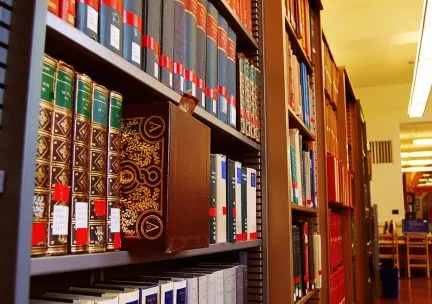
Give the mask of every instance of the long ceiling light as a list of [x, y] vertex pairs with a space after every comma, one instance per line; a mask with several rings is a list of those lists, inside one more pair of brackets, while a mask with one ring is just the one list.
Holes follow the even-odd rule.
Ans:
[[401, 152], [401, 158], [415, 158], [428, 157], [432, 157], [432, 151], [414, 151], [412, 152]]
[[428, 0], [424, 0], [424, 4], [423, 13], [420, 31], [420, 36], [417, 49], [417, 53], [410, 99], [408, 110], [408, 114], [410, 118], [421, 117], [423, 116], [426, 105], [431, 88], [432, 82], [432, 5], [428, 5]]
[[405, 168], [402, 168], [402, 172], [427, 172], [432, 171], [432, 167], [409, 167]]
[[[432, 145], [432, 138], [424, 138], [420, 139], [413, 139], [413, 143], [414, 145], [423, 146], [428, 146]], [[432, 66], [431, 68], [431, 77], [432, 75]]]
[[421, 159], [417, 160], [412, 160], [402, 161], [401, 164], [403, 166], [417, 166], [432, 165], [432, 159]]

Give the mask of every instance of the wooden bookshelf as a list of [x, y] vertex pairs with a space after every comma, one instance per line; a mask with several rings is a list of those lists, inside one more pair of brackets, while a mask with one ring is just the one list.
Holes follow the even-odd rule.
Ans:
[[300, 130], [301, 135], [305, 136], [306, 140], [315, 141], [316, 137], [311, 131], [305, 124], [301, 118], [296, 114], [292, 108], [288, 106], [289, 120], [289, 127], [292, 128], [296, 128]]
[[308, 301], [312, 299], [317, 293], [317, 290], [312, 290], [314, 291], [311, 291], [305, 296], [298, 301], [294, 303], [298, 304], [303, 304], [308, 303]]
[[318, 212], [317, 208], [311, 208], [302, 206], [292, 203], [291, 204], [291, 208], [292, 212], [302, 213], [311, 214], [317, 214]]

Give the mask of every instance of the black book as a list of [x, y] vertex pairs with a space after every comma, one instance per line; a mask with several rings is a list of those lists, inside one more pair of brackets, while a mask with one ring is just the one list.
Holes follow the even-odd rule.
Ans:
[[216, 207], [216, 190], [217, 192], [216, 183], [216, 159], [215, 155], [211, 154], [210, 157], [210, 195], [209, 212], [210, 234], [210, 244], [212, 244], [216, 243]]
[[124, 0], [123, 15], [123, 58], [127, 60], [136, 66], [141, 69], [142, 65], [141, 51], [142, 35], [142, 12], [143, 14], [142, 3], [144, 3], [140, 0]]
[[90, 2], [82, 1], [77, 1], [76, 8], [76, 27], [81, 31], [93, 39], [98, 41], [98, 35], [99, 5], [98, 1], [88, 1]]
[[174, 7], [174, 38], [173, 53], [174, 69], [173, 90], [182, 95], [184, 91], [184, 43], [185, 19], [185, 11], [184, 0], [175, 0]]
[[235, 161], [228, 159], [227, 164], [227, 201], [226, 199], [227, 205], [227, 242], [236, 242], [236, 211], [235, 192], [236, 188], [235, 179]]
[[159, 62], [160, 64], [160, 70], [161, 82], [170, 88], [174, 87], [173, 86], [173, 59], [174, 37], [174, 0], [163, 0], [162, 11], [162, 18], [161, 53]]
[[99, 26], [100, 34], [99, 39], [100, 43], [118, 55], [122, 56], [123, 50], [123, 16], [122, 1], [114, 1], [110, 2], [102, 1], [100, 7]]
[[160, 52], [161, 30], [162, 0], [148, 0], [144, 2], [143, 11], [143, 16], [145, 16], [146, 22], [142, 41], [143, 53], [143, 57], [145, 61], [144, 67], [144, 71], [154, 78], [159, 80], [160, 77], [159, 72], [159, 56]]
[[206, 95], [205, 97], [206, 89], [206, 85], [205, 81], [206, 77], [206, 59], [207, 37], [206, 29], [207, 23], [207, 12], [208, 0], [199, 0], [198, 4], [197, 15], [197, 49], [199, 52], [196, 63], [197, 85], [196, 91], [199, 101], [199, 105], [204, 108], [206, 103]]

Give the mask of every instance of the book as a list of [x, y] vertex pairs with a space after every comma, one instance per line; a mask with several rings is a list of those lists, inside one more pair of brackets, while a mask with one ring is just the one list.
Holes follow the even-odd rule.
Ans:
[[162, 5], [162, 0], [149, 0], [144, 2], [143, 6], [144, 8], [143, 14], [146, 20], [142, 39], [143, 55], [144, 61], [145, 59], [144, 71], [150, 75], [154, 78], [158, 80], [160, 79], [159, 70], [160, 42], [161, 44], [161, 27]]
[[321, 253], [321, 237], [319, 234], [315, 233], [313, 235], [313, 242], [314, 258], [314, 262], [315, 268], [314, 266], [315, 278], [315, 287], [317, 288], [321, 288], [322, 284], [322, 274]]
[[99, 42], [107, 48], [119, 55], [122, 56], [123, 52], [122, 47], [123, 49], [123, 0], [115, 0], [111, 1], [103, 0], [100, 3], [99, 26]]
[[302, 156], [300, 148], [301, 147], [300, 142], [300, 135], [298, 129], [289, 129], [290, 147], [291, 167], [292, 187], [292, 191], [294, 195], [293, 198], [294, 199], [293, 203], [303, 205], [303, 196], [302, 183], [301, 164], [300, 159], [301, 161]]
[[217, 211], [216, 199], [217, 191], [217, 185], [216, 187], [217, 179], [217, 174], [216, 169], [217, 165], [216, 160], [216, 155], [212, 154], [210, 156], [210, 195], [209, 210], [210, 238], [209, 243], [212, 244], [216, 243], [217, 237], [216, 239]]
[[227, 37], [228, 25], [227, 21], [220, 15], [218, 17], [218, 24], [217, 47], [218, 47], [217, 54], [217, 80], [218, 85], [217, 114], [218, 118], [222, 121], [227, 123], [228, 108], [227, 101], [227, 81], [227, 55], [228, 41]]
[[98, 31], [99, 21], [99, 17], [100, 9], [99, 0], [94, 0], [88, 1], [78, 0], [76, 6], [76, 27], [88, 36], [95, 40], [98, 40], [99, 30]]
[[206, 83], [206, 111], [217, 117], [218, 97], [218, 23], [219, 15], [217, 9], [209, 1], [207, 8], [207, 16], [206, 31], [207, 35], [206, 42], [207, 40], [206, 49], [206, 75], [205, 79]]
[[72, 67], [61, 61], [59, 61], [57, 66], [55, 88], [55, 94], [52, 127], [52, 139], [50, 152], [51, 176], [50, 189], [50, 201], [48, 210], [49, 218], [48, 240], [47, 241], [48, 247], [47, 254], [52, 255], [67, 254], [68, 250], [69, 228], [69, 209], [71, 178], [71, 157], [72, 149], [71, 142], [72, 138], [73, 112], [74, 71]]
[[246, 112], [245, 87], [245, 64], [246, 64], [244, 55], [240, 53], [240, 54], [237, 55], [238, 60], [237, 69], [238, 81], [237, 79], [239, 96], [238, 95], [240, 106], [239, 104], [240, 110], [240, 112], [238, 116], [238, 124], [240, 127], [240, 132], [246, 135], [246, 123], [247, 119]]
[[[138, 289], [139, 293], [139, 299], [136, 303], [148, 304], [157, 304], [159, 299], [159, 295], [160, 287], [155, 284], [146, 285], [148, 284], [136, 284], [132, 283], [128, 284], [124, 283], [102, 282], [99, 282], [94, 284], [95, 287], [105, 287], [109, 288], [111, 287], [115, 288], [132, 289]], [[136, 302], [129, 302], [126, 304], [132, 303]]]
[[248, 60], [245, 59], [244, 69], [243, 74], [244, 72], [244, 79], [245, 83], [244, 90], [245, 108], [246, 116], [246, 133], [245, 131], [246, 136], [253, 137], [252, 124], [252, 113], [251, 92], [251, 80], [250, 82], [251, 74], [251, 68]]
[[111, 283], [116, 284], [124, 284], [138, 287], [147, 285], [148, 286], [154, 286], [156, 283], [159, 287], [159, 296], [156, 302], [151, 301], [147, 304], [152, 304], [156, 303], [165, 304], [175, 303], [174, 290], [174, 283], [171, 281], [162, 280], [150, 277], [137, 277], [139, 278], [127, 279], [119, 279], [111, 280]]
[[75, 26], [76, 9], [76, 5], [75, 0], [60, 0], [59, 5], [60, 3], [59, 10], [59, 17], [61, 18], [73, 26]]
[[209, 276], [208, 283], [208, 303], [220, 304], [224, 304], [225, 298], [226, 297], [230, 299], [227, 294], [228, 290], [226, 287], [229, 282], [225, 282], [225, 278], [227, 277], [227, 273], [224, 273], [223, 269], [210, 268], [202, 265], [197, 265], [199, 266], [183, 268], [187, 271], [195, 273], [206, 274]]
[[174, 67], [173, 62], [174, 40], [174, 34], [175, 22], [174, 18], [175, 4], [175, 0], [163, 0], [162, 9], [162, 19], [161, 26], [162, 24], [161, 35], [161, 53], [159, 58], [160, 72], [160, 79], [163, 84], [170, 88], [173, 88], [173, 77]]
[[91, 111], [90, 155], [89, 162], [89, 218], [89, 253], [106, 251], [106, 227], [107, 205], [106, 197], [107, 191], [107, 153], [108, 105], [109, 101], [108, 90], [100, 84], [93, 83], [92, 93], [93, 99]]
[[118, 304], [119, 299], [118, 295], [112, 294], [108, 294], [101, 292], [91, 292], [93, 293], [85, 292], [78, 292], [67, 290], [62, 290], [58, 292], [47, 292], [37, 298], [40, 299], [44, 299], [50, 302], [46, 302], [50, 304], [53, 300], [53, 303], [74, 303], [86, 304], [90, 303], [99, 304]]
[[173, 303], [180, 304], [186, 304], [187, 302], [187, 280], [183, 278], [175, 279], [174, 279], [169, 275], [165, 275], [161, 274], [163, 275], [158, 275], [154, 276], [148, 275], [140, 276], [140, 279], [146, 280], [148, 279], [152, 279], [159, 280], [160, 283], [171, 282], [172, 282], [173, 286], [173, 295], [174, 299]]
[[177, 93], [182, 94], [184, 93], [184, 60], [185, 52], [184, 44], [185, 22], [185, 7], [184, 0], [175, 0], [174, 5], [174, 36], [173, 55], [174, 73], [173, 88]]
[[228, 27], [227, 38], [228, 36], [227, 49], [227, 59], [226, 63], [227, 83], [227, 94], [228, 112], [227, 110], [228, 118], [228, 124], [235, 128], [236, 128], [237, 113], [236, 112], [237, 105], [236, 104], [236, 93], [237, 89], [236, 74], [236, 35], [232, 29]]
[[185, 20], [184, 43], [184, 75], [185, 79], [184, 86], [184, 92], [197, 97], [196, 86], [196, 65], [198, 53], [197, 46], [197, 14], [198, 0], [184, 0], [185, 8]]
[[207, 12], [208, 0], [199, 0], [197, 10], [197, 51], [198, 49], [196, 65], [197, 87], [196, 89], [197, 95], [196, 95], [199, 100], [199, 104], [202, 108], [206, 108], [206, 73], [207, 37], [206, 29], [207, 25]]
[[242, 181], [243, 177], [242, 172], [242, 164], [236, 161], [235, 164], [235, 205], [236, 203], [235, 211], [236, 233], [235, 237], [236, 241], [242, 241], [247, 240], [247, 233], [246, 229], [243, 229], [244, 222], [243, 215], [244, 217], [243, 208], [243, 204], [242, 193], [243, 195]]
[[[200, 300], [199, 298], [200, 303], [203, 303], [214, 304], [216, 300], [216, 273], [214, 273], [210, 271], [206, 271], [198, 268], [199, 269], [193, 268], [186, 268], [181, 270], [189, 274], [196, 275], [200, 277], [204, 278], [202, 282], [198, 284], [203, 284], [206, 283], [206, 287], [202, 287], [207, 290], [206, 297], [207, 298], [201, 298], [201, 291], [200, 294]], [[199, 290], [201, 290], [201, 285], [200, 285]]]
[[227, 211], [227, 242], [236, 242], [236, 169], [235, 162], [229, 158], [227, 161], [227, 192], [226, 190], [227, 195], [226, 199]]
[[237, 274], [236, 270], [238, 265], [218, 263], [199, 263], [198, 266], [199, 267], [213, 271], [223, 271], [223, 288], [224, 294], [223, 303], [236, 303], [237, 293]]
[[227, 160], [225, 155], [215, 154], [213, 160], [215, 163], [214, 165], [216, 169], [216, 243], [223, 243], [227, 241], [227, 206], [226, 202], [227, 196]]
[[241, 214], [241, 229], [241, 233], [240, 237], [238, 236], [237, 235], [237, 240], [239, 240], [244, 241], [248, 239], [248, 225], [247, 221], [248, 217], [248, 179], [247, 168], [245, 167], [241, 167], [241, 209], [239, 210]]
[[122, 26], [123, 30], [122, 49], [122, 57], [131, 63], [141, 69], [142, 65], [141, 52], [142, 35], [143, 25], [142, 19], [143, 7], [143, 2], [139, 0], [123, 0], [123, 11]]
[[109, 286], [98, 286], [94, 285], [90, 287], [86, 287], [72, 286], [67, 289], [71, 291], [82, 292], [87, 292], [92, 293], [94, 292], [98, 293], [99, 292], [107, 295], [112, 294], [118, 296], [118, 304], [122, 304], [139, 303], [139, 290], [136, 288], [119, 287]]
[[50, 187], [51, 171], [50, 167], [52, 142], [52, 129], [54, 106], [54, 96], [56, 80], [57, 61], [44, 53], [43, 60], [43, 65], [41, 91], [39, 106], [37, 137], [37, 145], [35, 161], [35, 181], [33, 201], [32, 229], [31, 244], [31, 255], [45, 255], [47, 248], [47, 239], [50, 193]]
[[58, 16], [59, 14], [59, 1], [61, 0], [48, 0], [48, 10], [54, 14]]
[[257, 179], [256, 173], [257, 174], [256, 170], [252, 168], [245, 168], [247, 176], [246, 195], [247, 193], [247, 223], [248, 239], [251, 240], [257, 239], [257, 232], [256, 211], [256, 195], [257, 189], [256, 185]]
[[[208, 276], [205, 274], [199, 274], [187, 271], [171, 271], [169, 272], [164, 272], [164, 274], [169, 275], [174, 279], [186, 278], [187, 282], [187, 303], [191, 302], [201, 304], [208, 303]], [[189, 296], [191, 293], [194, 294], [196, 293], [196, 297], [191, 297]], [[194, 290], [196, 285], [196, 291]], [[194, 279], [190, 281], [190, 279]], [[195, 282], [196, 279], [196, 284]]]
[[88, 252], [88, 228], [89, 198], [89, 177], [88, 172], [89, 168], [90, 148], [91, 115], [92, 101], [92, 79], [86, 75], [78, 72], [75, 77], [75, 93], [73, 129], [72, 134], [73, 147], [72, 151], [71, 200], [70, 211], [71, 215], [70, 230], [70, 253], [83, 253]]
[[121, 235], [120, 226], [121, 222], [120, 199], [120, 173], [121, 151], [121, 128], [122, 102], [123, 98], [121, 94], [117, 92], [111, 91], [109, 94], [108, 119], [107, 150], [107, 179], [106, 183], [107, 197], [107, 205], [106, 238], [107, 250], [117, 250], [121, 248]]

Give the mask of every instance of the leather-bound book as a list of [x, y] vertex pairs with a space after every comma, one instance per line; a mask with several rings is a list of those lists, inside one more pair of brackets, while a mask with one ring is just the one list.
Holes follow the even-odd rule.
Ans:
[[75, 26], [76, 9], [76, 5], [75, 0], [60, 0], [60, 5], [59, 16], [64, 20], [73, 26]]
[[77, 0], [76, 11], [76, 27], [87, 35], [95, 40], [98, 40], [99, 28], [98, 30], [99, 22], [100, 9], [99, 0]]
[[238, 123], [240, 127], [240, 132], [244, 134], [246, 134], [246, 122], [247, 118], [246, 115], [246, 111], [245, 80], [245, 65], [246, 63], [244, 55], [240, 53], [238, 56], [237, 73], [238, 93], [239, 107], [240, 111], [238, 115]]
[[160, 66], [160, 70], [161, 82], [170, 88], [173, 88], [173, 71], [174, 67], [173, 62], [174, 36], [174, 12], [175, 0], [163, 0], [162, 9], [162, 27], [161, 48], [161, 52], [159, 62]]
[[228, 23], [223, 17], [219, 15], [218, 20], [218, 33], [217, 44], [218, 48], [217, 55], [217, 69], [218, 89], [217, 114], [218, 118], [224, 122], [227, 122], [228, 107], [227, 102], [227, 71], [227, 53], [228, 41], [227, 37]]
[[112, 91], [109, 98], [108, 121], [108, 134], [107, 138], [108, 142], [107, 157], [108, 162], [107, 169], [107, 250], [117, 250], [121, 248], [120, 221], [120, 172], [121, 150], [121, 126], [122, 104], [123, 98], [121, 94]]
[[164, 103], [144, 104], [125, 107], [122, 122], [121, 193], [122, 220], [121, 225], [123, 236], [122, 248], [131, 251], [157, 251], [173, 252], [190, 249], [207, 247], [209, 243], [209, 196], [210, 174], [210, 129], [192, 116], [169, 102]]
[[217, 189], [216, 188], [216, 169], [217, 165], [216, 160], [216, 155], [212, 154], [210, 156], [210, 201], [209, 205], [210, 237], [210, 244], [212, 244], [216, 243], [216, 232], [217, 218], [216, 193]]
[[143, 57], [145, 60], [144, 71], [156, 79], [160, 80], [159, 69], [160, 43], [161, 43], [161, 29], [162, 7], [162, 0], [146, 0], [143, 5], [144, 9], [143, 16], [144, 14], [146, 22], [145, 25], [142, 40], [143, 53]]
[[107, 157], [107, 134], [108, 112], [108, 90], [103, 86], [93, 83], [93, 100], [91, 112], [90, 158], [89, 161], [89, 180], [90, 184], [89, 191], [89, 197], [90, 201], [89, 208], [89, 253], [106, 251], [106, 218], [107, 210], [106, 193], [107, 183], [106, 179]]
[[47, 236], [48, 212], [50, 193], [50, 164], [52, 133], [52, 128], [54, 101], [54, 89], [57, 65], [57, 61], [45, 54], [43, 60], [43, 66], [41, 92], [39, 104], [39, 115], [37, 135], [37, 142], [35, 164], [35, 180], [33, 206], [32, 227], [31, 255], [45, 255], [47, 248]]
[[60, 61], [57, 67], [55, 90], [54, 111], [52, 126], [52, 138], [50, 155], [51, 169], [51, 183], [49, 210], [48, 249], [46, 254], [53, 255], [68, 254], [69, 214], [70, 189], [71, 181], [71, 145], [73, 121], [74, 77], [74, 72], [73, 68], [65, 63]]
[[174, 7], [174, 35], [173, 58], [174, 75], [173, 86], [173, 90], [182, 95], [184, 91], [184, 42], [185, 20], [185, 9], [184, 0], [175, 0]]
[[227, 189], [226, 194], [227, 216], [227, 242], [236, 242], [236, 185], [235, 174], [236, 176], [235, 169], [236, 171], [235, 165], [235, 161], [228, 159], [227, 162], [227, 183], [226, 181]]
[[226, 72], [227, 84], [227, 88], [228, 116], [228, 124], [235, 128], [236, 128], [237, 113], [236, 112], [236, 92], [237, 88], [236, 75], [236, 35], [232, 29], [228, 27], [228, 36], [227, 59]]
[[218, 48], [217, 44], [218, 34], [218, 12], [214, 6], [210, 3], [208, 3], [207, 10], [207, 22], [206, 26], [207, 30], [206, 63], [206, 111], [217, 117], [217, 113], [218, 71]]
[[88, 170], [90, 151], [90, 131], [92, 99], [92, 81], [86, 74], [76, 73], [75, 90], [74, 116], [73, 125], [73, 133], [72, 138], [73, 142], [72, 157], [72, 164], [71, 211], [70, 238], [70, 253], [83, 253], [88, 251], [88, 221], [89, 199], [89, 179]]
[[123, 58], [127, 60], [136, 66], [141, 69], [142, 65], [141, 53], [142, 33], [142, 22], [143, 4], [142, 0], [124, 0], [123, 11], [123, 41], [122, 39], [123, 47]]
[[100, 43], [115, 53], [121, 56], [123, 52], [122, 50], [123, 44], [123, 4], [123, 0], [101, 0], [100, 4], [99, 27], [100, 32], [99, 37]]
[[205, 90], [206, 86], [205, 82], [206, 74], [206, 53], [207, 37], [206, 32], [207, 14], [207, 10], [208, 0], [199, 0], [198, 4], [197, 13], [197, 55], [196, 68], [197, 82], [196, 95], [199, 100], [199, 105], [204, 108], [206, 103]]
[[185, 87], [184, 92], [192, 95], [197, 97], [196, 86], [196, 65], [198, 52], [197, 47], [197, 14], [198, 0], [184, 0], [185, 8], [185, 20], [184, 43], [184, 47], [185, 51], [184, 56], [184, 65]]
[[59, 1], [61, 0], [48, 0], [48, 10], [54, 14], [58, 16], [59, 14]]

